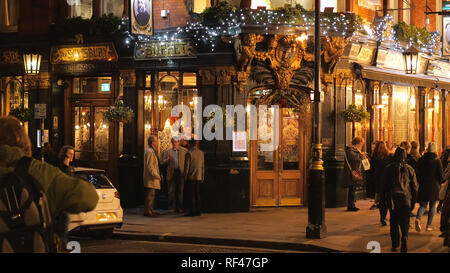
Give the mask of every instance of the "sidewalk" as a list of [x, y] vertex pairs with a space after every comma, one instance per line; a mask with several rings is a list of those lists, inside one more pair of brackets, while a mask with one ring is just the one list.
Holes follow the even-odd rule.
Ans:
[[[345, 208], [327, 208], [325, 214], [325, 220], [327, 228], [327, 236], [322, 239], [306, 239], [306, 228], [308, 221], [308, 209], [303, 207], [257, 208], [245, 213], [206, 213], [199, 217], [185, 217], [181, 214], [169, 213], [165, 211], [158, 211], [163, 214], [155, 218], [144, 217], [142, 208], [124, 209], [124, 222], [123, 227], [114, 231], [113, 238], [122, 239], [196, 243], [253, 247], [314, 252], [370, 252], [367, 248], [368, 241], [376, 241], [380, 243], [382, 253], [391, 253], [391, 243], [389, 233], [389, 220], [387, 226], [381, 227], [379, 220], [379, 210], [368, 210], [372, 204], [369, 200], [359, 200], [356, 205], [362, 210], [358, 212], [347, 212]], [[425, 231], [427, 215], [422, 218], [423, 231], [419, 234], [412, 226], [410, 230], [408, 244], [409, 252], [430, 253], [448, 253], [450, 249], [442, 246], [444, 239], [439, 237], [439, 228], [440, 214], [436, 214], [433, 223], [434, 230], [429, 232]], [[413, 227], [415, 218], [410, 218]]]

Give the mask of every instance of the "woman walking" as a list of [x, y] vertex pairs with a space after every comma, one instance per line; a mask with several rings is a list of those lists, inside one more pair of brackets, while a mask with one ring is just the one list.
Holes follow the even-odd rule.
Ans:
[[375, 147], [375, 151], [372, 160], [371, 168], [373, 169], [374, 175], [375, 187], [376, 197], [376, 201], [378, 201], [378, 206], [380, 213], [380, 221], [382, 226], [386, 226], [386, 217], [388, 209], [386, 202], [386, 198], [381, 193], [381, 186], [383, 173], [387, 165], [391, 162], [391, 158], [389, 154], [389, 151], [384, 141], [378, 141]]
[[436, 204], [439, 199], [440, 184], [444, 182], [443, 175], [442, 164], [436, 153], [437, 151], [436, 144], [432, 142], [428, 144], [427, 154], [426, 152], [420, 159], [417, 166], [419, 187], [418, 201], [420, 205], [415, 222], [415, 227], [418, 232], [422, 230], [420, 221], [429, 204], [429, 211], [426, 229], [428, 231], [433, 230], [431, 226], [435, 213]]

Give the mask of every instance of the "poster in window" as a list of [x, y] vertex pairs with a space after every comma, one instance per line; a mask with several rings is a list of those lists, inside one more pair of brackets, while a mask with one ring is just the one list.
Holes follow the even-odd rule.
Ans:
[[247, 150], [247, 135], [245, 131], [240, 131], [236, 132], [237, 131], [233, 132], [233, 152], [246, 152]]
[[445, 16], [447, 17], [443, 17], [443, 42], [442, 55], [445, 56], [450, 56], [450, 16]]
[[131, 33], [134, 34], [149, 35], [153, 35], [153, 9], [152, 0], [131, 0], [130, 10], [131, 12], [130, 21], [131, 19]]

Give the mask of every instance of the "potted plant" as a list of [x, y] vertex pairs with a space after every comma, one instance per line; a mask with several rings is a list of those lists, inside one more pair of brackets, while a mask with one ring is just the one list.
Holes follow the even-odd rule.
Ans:
[[352, 137], [356, 136], [355, 135], [355, 123], [357, 122], [361, 122], [369, 119], [370, 115], [364, 107], [365, 106], [361, 105], [358, 106], [354, 104], [348, 106], [346, 110], [344, 110], [341, 114], [342, 118], [347, 122], [351, 122], [352, 124]]
[[12, 116], [16, 117], [17, 119], [23, 123], [31, 121], [33, 118], [33, 113], [31, 109], [23, 107], [25, 106], [23, 105], [20, 106], [15, 108], [10, 111], [9, 115]]
[[115, 105], [109, 107], [108, 111], [104, 112], [103, 115], [104, 120], [109, 123], [119, 122], [126, 123], [130, 122], [134, 117], [134, 113], [132, 109], [129, 107], [124, 105], [123, 101], [122, 100], [118, 100], [115, 104]]

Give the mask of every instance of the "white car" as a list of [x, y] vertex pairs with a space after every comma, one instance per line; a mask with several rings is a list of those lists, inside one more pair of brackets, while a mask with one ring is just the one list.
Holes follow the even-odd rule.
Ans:
[[91, 183], [95, 187], [99, 197], [98, 203], [95, 209], [89, 212], [76, 214], [70, 214], [70, 219], [68, 227], [69, 233], [79, 232], [84, 233], [91, 233], [97, 238], [104, 239], [111, 235], [115, 227], [116, 228], [121, 228], [123, 221], [123, 211], [120, 202], [119, 194], [117, 190], [106, 176], [104, 170], [100, 170], [87, 168], [74, 168], [74, 176], [75, 176]]

